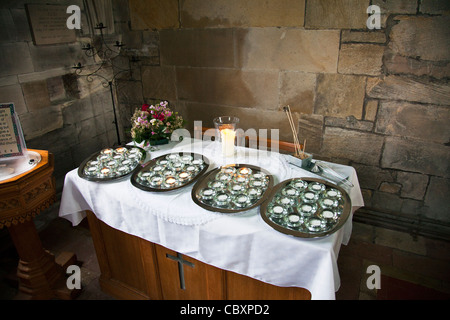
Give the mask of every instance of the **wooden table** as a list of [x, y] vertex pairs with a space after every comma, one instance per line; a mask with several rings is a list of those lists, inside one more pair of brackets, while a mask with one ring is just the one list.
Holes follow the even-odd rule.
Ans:
[[65, 253], [57, 259], [49, 252], [43, 248], [37, 231], [33, 221], [34, 216], [50, 206], [55, 200], [55, 183], [53, 175], [54, 165], [54, 156], [47, 151], [37, 150], [29, 150], [39, 153], [41, 157], [41, 161], [29, 171], [4, 181], [0, 182], [0, 228], [7, 227], [20, 259], [18, 264], [17, 273], [19, 280], [19, 290], [21, 294], [20, 298], [43, 299], [50, 299], [54, 298], [67, 299], [73, 298], [81, 291], [76, 289], [72, 290], [67, 289], [65, 274], [66, 267], [76, 262], [75, 254]]

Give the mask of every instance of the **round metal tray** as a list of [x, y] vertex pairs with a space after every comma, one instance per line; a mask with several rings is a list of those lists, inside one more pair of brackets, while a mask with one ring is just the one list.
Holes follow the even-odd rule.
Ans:
[[[78, 169], [78, 173], [79, 177], [89, 181], [100, 182], [105, 182], [118, 180], [123, 178], [127, 176], [133, 172], [141, 164], [145, 161], [146, 155], [146, 151], [142, 148], [135, 146], [124, 145], [111, 148], [106, 148], [94, 153], [84, 160], [80, 165]], [[120, 148], [125, 148], [129, 151], [133, 149], [138, 149], [138, 151], [141, 155], [140, 161], [134, 164], [131, 169], [126, 172], [127, 173], [119, 174], [118, 173], [113, 176], [104, 177], [98, 176], [92, 176], [88, 175], [83, 171], [89, 161], [94, 160], [101, 154], [102, 150], [109, 149], [115, 150]]]
[[[224, 166], [218, 167], [214, 169], [206, 174], [200, 179], [196, 183], [193, 188], [191, 194], [193, 200], [196, 204], [205, 209], [211, 211], [225, 213], [234, 213], [249, 210], [258, 206], [262, 203], [273, 186], [273, 177], [270, 172], [262, 168], [256, 166], [245, 164], [231, 164]], [[201, 200], [200, 191], [207, 187], [209, 183], [216, 180], [216, 175], [227, 168], [233, 168], [237, 170], [244, 168], [250, 168], [252, 171], [252, 175], [258, 172], [263, 173], [268, 180], [267, 185], [264, 189], [260, 197], [251, 202], [248, 206], [243, 207], [239, 208], [233, 205], [222, 207], [217, 206], [212, 202], [206, 202]], [[245, 187], [246, 187], [248, 191], [248, 183]]]
[[[325, 180], [307, 177], [309, 178], [295, 178], [284, 181], [275, 186], [269, 195], [261, 206], [260, 214], [263, 220], [271, 227], [280, 232], [297, 237], [306, 238], [320, 238], [328, 236], [339, 230], [346, 223], [351, 211], [351, 201], [346, 191], [342, 188]], [[309, 213], [305, 215], [299, 211], [306, 202], [301, 199], [302, 190], [298, 195], [292, 196], [293, 202], [284, 207], [286, 210], [281, 213], [279, 209], [277, 214], [269, 213], [270, 206], [277, 205], [276, 200], [281, 201], [282, 191], [291, 186], [291, 182], [300, 180], [306, 182], [308, 187], [315, 182], [325, 186], [325, 190], [316, 192], [317, 196], [314, 200], [310, 200], [304, 197], [303, 199], [307, 199], [315, 210], [313, 214]], [[339, 190], [341, 197], [337, 204], [338, 206], [333, 209], [328, 210], [337, 214], [334, 216], [328, 217], [323, 214], [327, 209], [322, 208], [324, 201], [329, 198], [325, 194], [325, 192]], [[315, 227], [309, 223], [312, 221], [319, 223], [324, 227], [320, 227], [316, 230], [311, 230]], [[274, 213], [274, 206], [272, 210]]]
[[[200, 154], [183, 152], [173, 153], [163, 155], [151, 160], [143, 167], [135, 171], [131, 177], [131, 182], [133, 186], [142, 190], [150, 192], [166, 192], [182, 188], [195, 182], [201, 176], [206, 172], [209, 166], [210, 162], [208, 158]], [[157, 187], [146, 184], [141, 183], [139, 178], [139, 174], [144, 172], [148, 172], [157, 164], [159, 160], [166, 159], [169, 155], [187, 156], [191, 156], [193, 160], [199, 159], [203, 160], [203, 164], [202, 169], [197, 171], [192, 174], [191, 178], [183, 182], [179, 182], [176, 186], [170, 187], [165, 187], [163, 186]], [[161, 165], [166, 169], [169, 169], [169, 163], [166, 168], [166, 165]], [[190, 163], [185, 163], [185, 167], [193, 163], [189, 162]]]

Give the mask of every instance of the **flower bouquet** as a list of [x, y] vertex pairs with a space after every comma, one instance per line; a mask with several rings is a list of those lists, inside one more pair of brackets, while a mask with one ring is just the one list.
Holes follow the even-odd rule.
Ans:
[[132, 124], [131, 133], [132, 139], [137, 143], [145, 142], [143, 144], [158, 145], [165, 144], [169, 142], [170, 137], [174, 130], [184, 127], [185, 122], [181, 116], [176, 112], [172, 112], [168, 107], [168, 101], [163, 101], [158, 105], [152, 105], [144, 104], [141, 109], [137, 109], [131, 119]]

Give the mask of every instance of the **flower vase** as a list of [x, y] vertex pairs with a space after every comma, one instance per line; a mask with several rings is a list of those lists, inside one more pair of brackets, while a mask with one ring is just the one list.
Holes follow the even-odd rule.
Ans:
[[153, 140], [151, 140], [149, 141], [151, 146], [162, 145], [167, 144], [169, 143], [169, 139], [165, 138], [161, 138], [163, 139]]

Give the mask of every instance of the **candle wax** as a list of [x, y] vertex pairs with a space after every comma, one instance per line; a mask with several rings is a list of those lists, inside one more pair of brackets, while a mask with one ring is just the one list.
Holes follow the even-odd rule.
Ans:
[[222, 155], [226, 157], [233, 156], [234, 154], [234, 149], [235, 131], [230, 129], [224, 129], [220, 131], [222, 143]]

